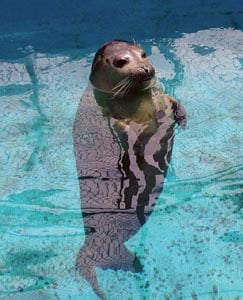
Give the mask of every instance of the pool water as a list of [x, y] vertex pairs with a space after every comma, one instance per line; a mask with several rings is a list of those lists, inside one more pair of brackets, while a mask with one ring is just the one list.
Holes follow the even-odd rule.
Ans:
[[[97, 276], [101, 287], [108, 299], [225, 299], [242, 299], [242, 245], [243, 241], [242, 224], [242, 210], [243, 200], [242, 177], [243, 170], [242, 153], [243, 128], [242, 119], [243, 73], [243, 24], [239, 21], [242, 16], [243, 6], [239, 0], [217, 7], [218, 1], [212, 1], [207, 5], [200, 0], [183, 6], [175, 0], [166, 5], [155, 1], [151, 4], [144, 3], [144, 10], [136, 3], [130, 3], [130, 11], [135, 7], [134, 16], [122, 9], [115, 28], [98, 16], [97, 22], [104, 26], [104, 34], [93, 25], [84, 30], [84, 24], [93, 24], [88, 17], [95, 19], [94, 8], [100, 13], [102, 5], [97, 2], [83, 14], [77, 1], [71, 1], [69, 11], [64, 1], [53, 1], [49, 10], [40, 9], [38, 18], [16, 19], [17, 25], [13, 25], [19, 9], [25, 11], [17, 5], [12, 16], [5, 14], [0, 32], [0, 99], [1, 103], [0, 158], [1, 165], [0, 174], [0, 299], [13, 300], [42, 299], [98, 299], [88, 284], [75, 274], [75, 259], [84, 240], [84, 232], [80, 207], [79, 187], [73, 149], [72, 130], [75, 114], [82, 94], [87, 84], [93, 55], [102, 42], [114, 38], [135, 39], [146, 51], [157, 72], [157, 77], [167, 92], [184, 104], [188, 114], [188, 126], [185, 131], [177, 130], [171, 164], [164, 188], [153, 213], [137, 235], [127, 242], [127, 246], [131, 251], [136, 252], [144, 266], [144, 273], [133, 274], [129, 272], [97, 269]], [[108, 23], [116, 10], [115, 2], [110, 6], [105, 3], [104, 20]], [[135, 21], [141, 20], [145, 9], [150, 23], [142, 32]], [[57, 20], [51, 15], [57, 5]], [[123, 27], [121, 21], [127, 16], [128, 24]], [[3, 0], [5, 12], [10, 8]], [[71, 20], [69, 24], [65, 17], [66, 13]], [[80, 8], [79, 13], [75, 13], [76, 6]], [[29, 7], [26, 14], [32, 13]]]

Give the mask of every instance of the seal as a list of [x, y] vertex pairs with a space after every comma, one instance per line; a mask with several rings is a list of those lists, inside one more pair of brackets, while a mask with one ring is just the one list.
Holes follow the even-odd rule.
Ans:
[[76, 115], [73, 128], [73, 139], [80, 190], [81, 200], [81, 207], [85, 232], [85, 240], [76, 259], [76, 269], [87, 281], [92, 287], [95, 293], [102, 299], [107, 298], [99, 285], [95, 271], [95, 267], [107, 269], [141, 272], [143, 267], [138, 257], [126, 248], [124, 243], [132, 237], [144, 224], [152, 211], [162, 191], [165, 178], [171, 158], [174, 136], [174, 129], [177, 123], [182, 128], [186, 128], [186, 112], [182, 105], [164, 92], [156, 81], [154, 68], [149, 62], [144, 50], [137, 44], [119, 40], [115, 40], [107, 43], [100, 48], [95, 55], [92, 65], [89, 84], [81, 99]]

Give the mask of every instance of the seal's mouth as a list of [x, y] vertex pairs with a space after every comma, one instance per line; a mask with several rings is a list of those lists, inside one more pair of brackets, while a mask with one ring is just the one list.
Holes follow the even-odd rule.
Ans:
[[156, 83], [156, 77], [154, 76], [149, 76], [145, 78], [144, 78], [143, 82], [141, 84], [141, 90], [145, 90], [150, 88], [154, 86]]
[[149, 66], [145, 68], [141, 68], [138, 72], [134, 74], [133, 79], [136, 87], [137, 85], [138, 89], [140, 85], [145, 85], [150, 84], [151, 81], [154, 81], [155, 77], [155, 72], [154, 68], [150, 65]]

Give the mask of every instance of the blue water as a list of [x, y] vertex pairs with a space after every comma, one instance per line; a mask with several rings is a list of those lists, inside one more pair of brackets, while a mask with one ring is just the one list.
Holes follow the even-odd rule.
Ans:
[[183, 103], [188, 113], [188, 128], [184, 131], [177, 131], [171, 165], [165, 186], [154, 212], [145, 225], [126, 245], [137, 254], [144, 265], [144, 273], [134, 274], [128, 272], [97, 269], [98, 280], [108, 299], [221, 299], [227, 300], [243, 298], [242, 279], [242, 245], [243, 241], [242, 224], [242, 173], [243, 168], [242, 153], [243, 38], [243, 1], [237, 1], [142, 1], [81, 1], [13, 1], [1, 0], [0, 21], [0, 99], [1, 103], [0, 152], [0, 299], [9, 300], [46, 299], [98, 299], [89, 286], [82, 278], [75, 277], [75, 259], [84, 239], [84, 233], [80, 207], [80, 200], [72, 137], [73, 121], [80, 98], [86, 86], [93, 55], [102, 42], [115, 38], [134, 39], [144, 47], [157, 71], [157, 76], [167, 92]]

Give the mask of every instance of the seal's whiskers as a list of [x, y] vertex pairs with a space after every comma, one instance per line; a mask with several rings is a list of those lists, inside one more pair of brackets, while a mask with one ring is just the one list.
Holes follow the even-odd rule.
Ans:
[[126, 77], [117, 83], [112, 89], [114, 92], [116, 89], [120, 89], [118, 88], [125, 86], [123, 85], [127, 83], [128, 80], [129, 82], [129, 76], [128, 76]]
[[132, 87], [133, 89], [134, 84], [133, 80], [130, 79], [130, 80], [126, 86], [125, 86], [121, 96], [124, 97], [126, 96], [131, 89]]
[[[131, 84], [131, 80], [130, 77], [126, 77], [126, 78], [120, 81], [113, 89], [115, 92], [113, 96], [113, 98], [119, 95], [121, 95], [123, 97], [130, 89]], [[116, 90], [118, 91], [115, 91]]]

